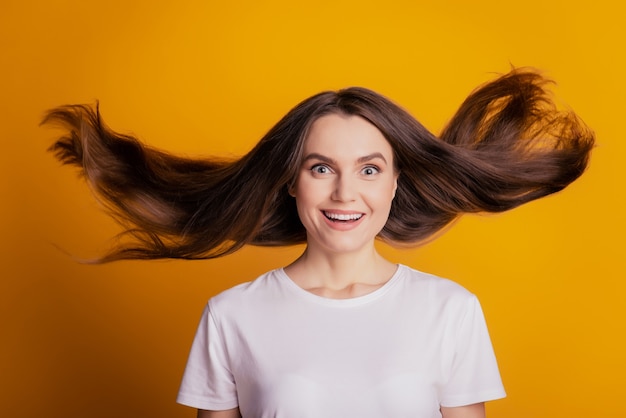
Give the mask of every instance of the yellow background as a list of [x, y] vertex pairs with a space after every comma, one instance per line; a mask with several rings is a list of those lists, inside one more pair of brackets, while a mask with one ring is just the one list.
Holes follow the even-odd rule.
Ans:
[[587, 2], [528, 0], [523, 2], [443, 0], [435, 1], [231, 1], [52, 1], [4, 0], [0, 6], [0, 140], [1, 243], [0, 260], [0, 415], [7, 417], [192, 417], [194, 412], [173, 402], [199, 315], [207, 298], [219, 291], [288, 262], [302, 249], [246, 249], [228, 258], [201, 262], [123, 262], [102, 266], [80, 265], [58, 248], [83, 258], [99, 254], [118, 228], [103, 214], [74, 169], [63, 168], [45, 151], [58, 131], [37, 127], [44, 110], [62, 104], [100, 101], [105, 120], [118, 131], [135, 133], [149, 143], [182, 154], [242, 154], [294, 103], [321, 90], [363, 84], [403, 104], [430, 129], [437, 132], [472, 88], [513, 66], [536, 66], [558, 81], [557, 98], [573, 108], [596, 131], [599, 143], [587, 173], [566, 191], [505, 214], [491, 217], [466, 217], [436, 242], [414, 251], [381, 249], [393, 260], [451, 278], [480, 295], [509, 396], [488, 406], [489, 417], [624, 417], [626, 255], [624, 209], [625, 154], [624, 125], [626, 117], [624, 5], [610, 0]]

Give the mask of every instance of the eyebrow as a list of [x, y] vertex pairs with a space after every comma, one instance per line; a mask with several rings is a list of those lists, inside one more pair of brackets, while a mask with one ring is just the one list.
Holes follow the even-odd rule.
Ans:
[[[318, 153], [311, 153], [304, 157], [303, 162], [310, 160], [315, 159], [331, 164], [336, 164], [336, 161], [328, 157]], [[369, 154], [365, 156], [358, 158], [357, 163], [362, 163], [370, 161], [378, 158], [382, 160], [387, 164], [387, 162], [383, 155], [379, 152], [374, 152], [376, 153]]]

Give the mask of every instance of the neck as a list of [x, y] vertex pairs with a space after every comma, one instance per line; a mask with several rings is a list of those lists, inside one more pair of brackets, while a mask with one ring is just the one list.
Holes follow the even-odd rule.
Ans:
[[333, 254], [329, 255], [310, 247], [293, 263], [284, 270], [296, 284], [305, 289], [319, 295], [334, 298], [356, 297], [370, 292], [385, 284], [393, 275], [397, 266], [382, 257], [373, 246], [368, 249], [354, 253]]

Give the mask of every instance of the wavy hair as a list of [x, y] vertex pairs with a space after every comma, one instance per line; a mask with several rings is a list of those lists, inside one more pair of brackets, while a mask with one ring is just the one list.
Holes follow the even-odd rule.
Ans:
[[437, 138], [406, 111], [388, 99], [368, 89], [357, 87], [319, 93], [303, 101], [290, 111], [243, 157], [232, 161], [216, 158], [195, 159], [181, 157], [149, 147], [131, 136], [115, 132], [104, 124], [97, 106], [69, 105], [49, 110], [42, 123], [59, 123], [67, 132], [49, 148], [62, 163], [78, 166], [97, 196], [125, 229], [116, 245], [98, 261], [169, 258], [200, 259], [219, 257], [233, 252], [245, 245], [276, 246], [306, 242], [306, 232], [298, 217], [295, 201], [287, 191], [300, 169], [303, 145], [312, 124], [321, 116], [333, 113], [360, 116], [376, 126], [392, 146], [396, 167], [399, 173], [398, 186], [387, 223], [379, 234], [379, 238], [392, 244], [417, 244], [427, 239], [464, 213], [501, 212], [561, 190], [581, 175], [585, 169], [594, 143], [594, 134], [571, 112], [560, 111], [555, 106], [546, 87], [551, 82], [532, 69], [516, 69], [480, 87], [470, 94]]

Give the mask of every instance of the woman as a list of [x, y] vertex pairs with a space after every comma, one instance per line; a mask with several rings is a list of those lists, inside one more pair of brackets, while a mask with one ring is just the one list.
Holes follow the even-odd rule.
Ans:
[[402, 109], [380, 95], [361, 87], [321, 93], [303, 101], [274, 126], [248, 154], [236, 161], [183, 159], [146, 147], [133, 138], [117, 134], [102, 125], [98, 112], [84, 106], [68, 106], [51, 111], [45, 121], [63, 121], [71, 135], [58, 140], [51, 148], [63, 162], [79, 165], [94, 189], [127, 229], [124, 240], [100, 261], [130, 258], [208, 258], [226, 255], [246, 245], [285, 245], [306, 242], [305, 252], [291, 264], [211, 298], [204, 312], [191, 351], [178, 401], [197, 408], [199, 417], [426, 417], [465, 418], [485, 417], [483, 402], [505, 396], [478, 299], [455, 283], [386, 261], [374, 248], [375, 238], [398, 244], [421, 243], [464, 213], [504, 211], [562, 189], [583, 173], [595, 139], [574, 114], [558, 112], [546, 95], [546, 80], [532, 70], [515, 70], [471, 93], [438, 139]]

